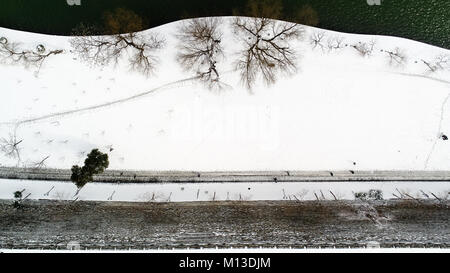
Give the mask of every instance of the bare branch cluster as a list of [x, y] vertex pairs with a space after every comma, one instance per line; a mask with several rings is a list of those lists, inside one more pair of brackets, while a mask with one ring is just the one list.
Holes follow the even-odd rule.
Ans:
[[397, 47], [392, 51], [388, 50], [380, 50], [386, 54], [389, 60], [389, 64], [392, 66], [402, 66], [406, 63], [407, 59], [407, 57], [403, 50]]
[[435, 60], [429, 61], [422, 59], [421, 61], [427, 66], [428, 70], [428, 72], [436, 72], [442, 70], [450, 70], [450, 55], [440, 55], [433, 59]]
[[275, 83], [278, 72], [290, 73], [296, 71], [297, 67], [296, 63], [297, 57], [296, 51], [292, 47], [289, 42], [300, 37], [304, 30], [296, 23], [279, 22], [266, 18], [248, 18], [236, 17], [232, 23], [235, 30], [235, 34], [243, 44], [243, 48], [239, 53], [239, 58], [236, 64], [236, 68], [240, 71], [242, 82], [250, 89], [260, 74], [266, 84], [271, 84]]
[[0, 150], [5, 156], [13, 159], [17, 159], [19, 163], [21, 159], [20, 154], [20, 149], [19, 145], [24, 141], [22, 140], [18, 140], [18, 139], [15, 133], [14, 134], [10, 134], [8, 138], [1, 138], [0, 141]]
[[177, 55], [177, 59], [184, 69], [190, 71], [194, 71], [202, 82], [206, 84], [210, 89], [214, 88], [221, 87], [219, 70], [217, 68], [217, 63], [224, 57], [223, 49], [221, 45], [222, 35], [223, 35], [219, 27], [222, 21], [217, 18], [202, 18], [200, 19], [193, 19], [179, 27], [177, 37], [179, 41], [179, 52]]
[[34, 162], [33, 161], [32, 168], [35, 169], [41, 169], [46, 167], [46, 162], [50, 157], [51, 156], [47, 156], [42, 159]]
[[353, 48], [363, 57], [367, 57], [371, 56], [374, 50], [376, 43], [374, 40], [369, 41], [371, 42], [358, 42], [357, 44], [350, 46]]
[[327, 39], [327, 47], [329, 52], [336, 51], [338, 51], [344, 48], [345, 46], [344, 42], [344, 38], [342, 37], [335, 36]]
[[33, 66], [37, 68], [38, 73], [46, 59], [53, 55], [57, 55], [63, 53], [63, 50], [53, 50], [49, 51], [45, 49], [44, 45], [38, 45], [35, 50], [25, 49], [21, 49], [21, 44], [14, 42], [10, 42], [4, 37], [0, 37], [0, 61], [5, 63], [22, 64], [27, 68]]
[[146, 35], [132, 32], [134, 33], [123, 34], [119, 34], [108, 36], [78, 36], [70, 40], [70, 42], [74, 52], [79, 55], [82, 60], [92, 65], [100, 65], [102, 66], [110, 64], [112, 61], [116, 66], [123, 55], [128, 54], [130, 69], [141, 73], [148, 76], [153, 72], [158, 62], [158, 58], [151, 54], [155, 51], [161, 49], [165, 46], [165, 41], [157, 35]]
[[325, 33], [321, 31], [322, 32], [315, 32], [310, 35], [310, 44], [311, 44], [313, 49], [319, 48], [323, 50], [325, 46], [324, 43]]

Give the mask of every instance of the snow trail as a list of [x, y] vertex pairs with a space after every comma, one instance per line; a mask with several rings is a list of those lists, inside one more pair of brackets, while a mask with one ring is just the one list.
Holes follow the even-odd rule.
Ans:
[[4, 122], [0, 122], [0, 125], [14, 125], [17, 127], [24, 124], [36, 122], [56, 117], [61, 117], [69, 115], [107, 107], [131, 101], [145, 96], [167, 88], [173, 88], [177, 87], [177, 84], [180, 84], [195, 80], [199, 78], [198, 76], [194, 77], [191, 77], [168, 83], [145, 92], [134, 95], [130, 97], [124, 98], [117, 100], [100, 104], [82, 108], [55, 113], [49, 114], [42, 116], [19, 121]]
[[[444, 117], [445, 106], [450, 98], [450, 93], [449, 93], [442, 104], [441, 108], [441, 112], [439, 124], [438, 129], [438, 134], [440, 134], [441, 133], [442, 125]], [[436, 138], [432, 146], [431, 150], [426, 159], [424, 168], [427, 169], [428, 167], [428, 165], [432, 155], [433, 154], [438, 141], [441, 138]]]

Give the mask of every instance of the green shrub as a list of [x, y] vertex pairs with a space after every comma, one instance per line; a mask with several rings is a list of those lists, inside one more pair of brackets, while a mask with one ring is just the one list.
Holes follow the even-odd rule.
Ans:
[[80, 189], [86, 185], [89, 182], [93, 181], [93, 176], [97, 174], [103, 173], [105, 169], [109, 167], [109, 162], [108, 155], [100, 152], [98, 149], [94, 149], [88, 155], [83, 167], [77, 166], [79, 165], [74, 165], [71, 170], [72, 170], [71, 181], [74, 182], [78, 189]]

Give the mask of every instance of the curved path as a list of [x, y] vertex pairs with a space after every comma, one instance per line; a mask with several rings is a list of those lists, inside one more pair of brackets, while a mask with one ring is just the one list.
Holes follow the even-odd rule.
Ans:
[[107, 107], [137, 99], [166, 88], [173, 88], [180, 84], [192, 81], [197, 79], [200, 77], [192, 77], [172, 82], [163, 85], [152, 89], [148, 91], [134, 95], [130, 97], [125, 98], [113, 101], [87, 107], [76, 109], [64, 111], [63, 112], [53, 113], [38, 117], [12, 122], [1, 122], [0, 125], [12, 125], [19, 126], [24, 124], [31, 123], [48, 119], [56, 117], [61, 117], [77, 113], [79, 113], [97, 109]]

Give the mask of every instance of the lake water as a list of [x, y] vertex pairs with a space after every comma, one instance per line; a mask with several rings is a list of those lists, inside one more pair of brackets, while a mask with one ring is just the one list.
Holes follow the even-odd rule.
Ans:
[[[332, 30], [355, 33], [389, 35], [408, 38], [436, 45], [441, 47], [450, 48], [450, 1], [446, 0], [398, 0], [392, 1], [380, 0], [380, 5], [368, 5], [376, 0], [283, 0], [285, 17], [292, 17], [296, 8], [309, 3], [317, 12], [320, 20], [319, 27]], [[92, 24], [100, 24], [103, 12], [119, 7], [125, 7], [133, 10], [146, 20], [149, 27], [156, 26], [175, 21], [187, 16], [192, 17], [218, 15], [231, 15], [233, 8], [242, 8], [248, 0], [237, 0], [219, 1], [197, 0], [146, 1], [138, 0], [99, 0], [91, 1], [81, 0], [81, 6], [70, 6], [63, 0], [30, 1], [26, 0], [2, 0], [0, 4], [0, 26], [5, 27], [42, 33], [62, 34], [66, 35], [70, 34], [72, 29], [81, 22]]]

